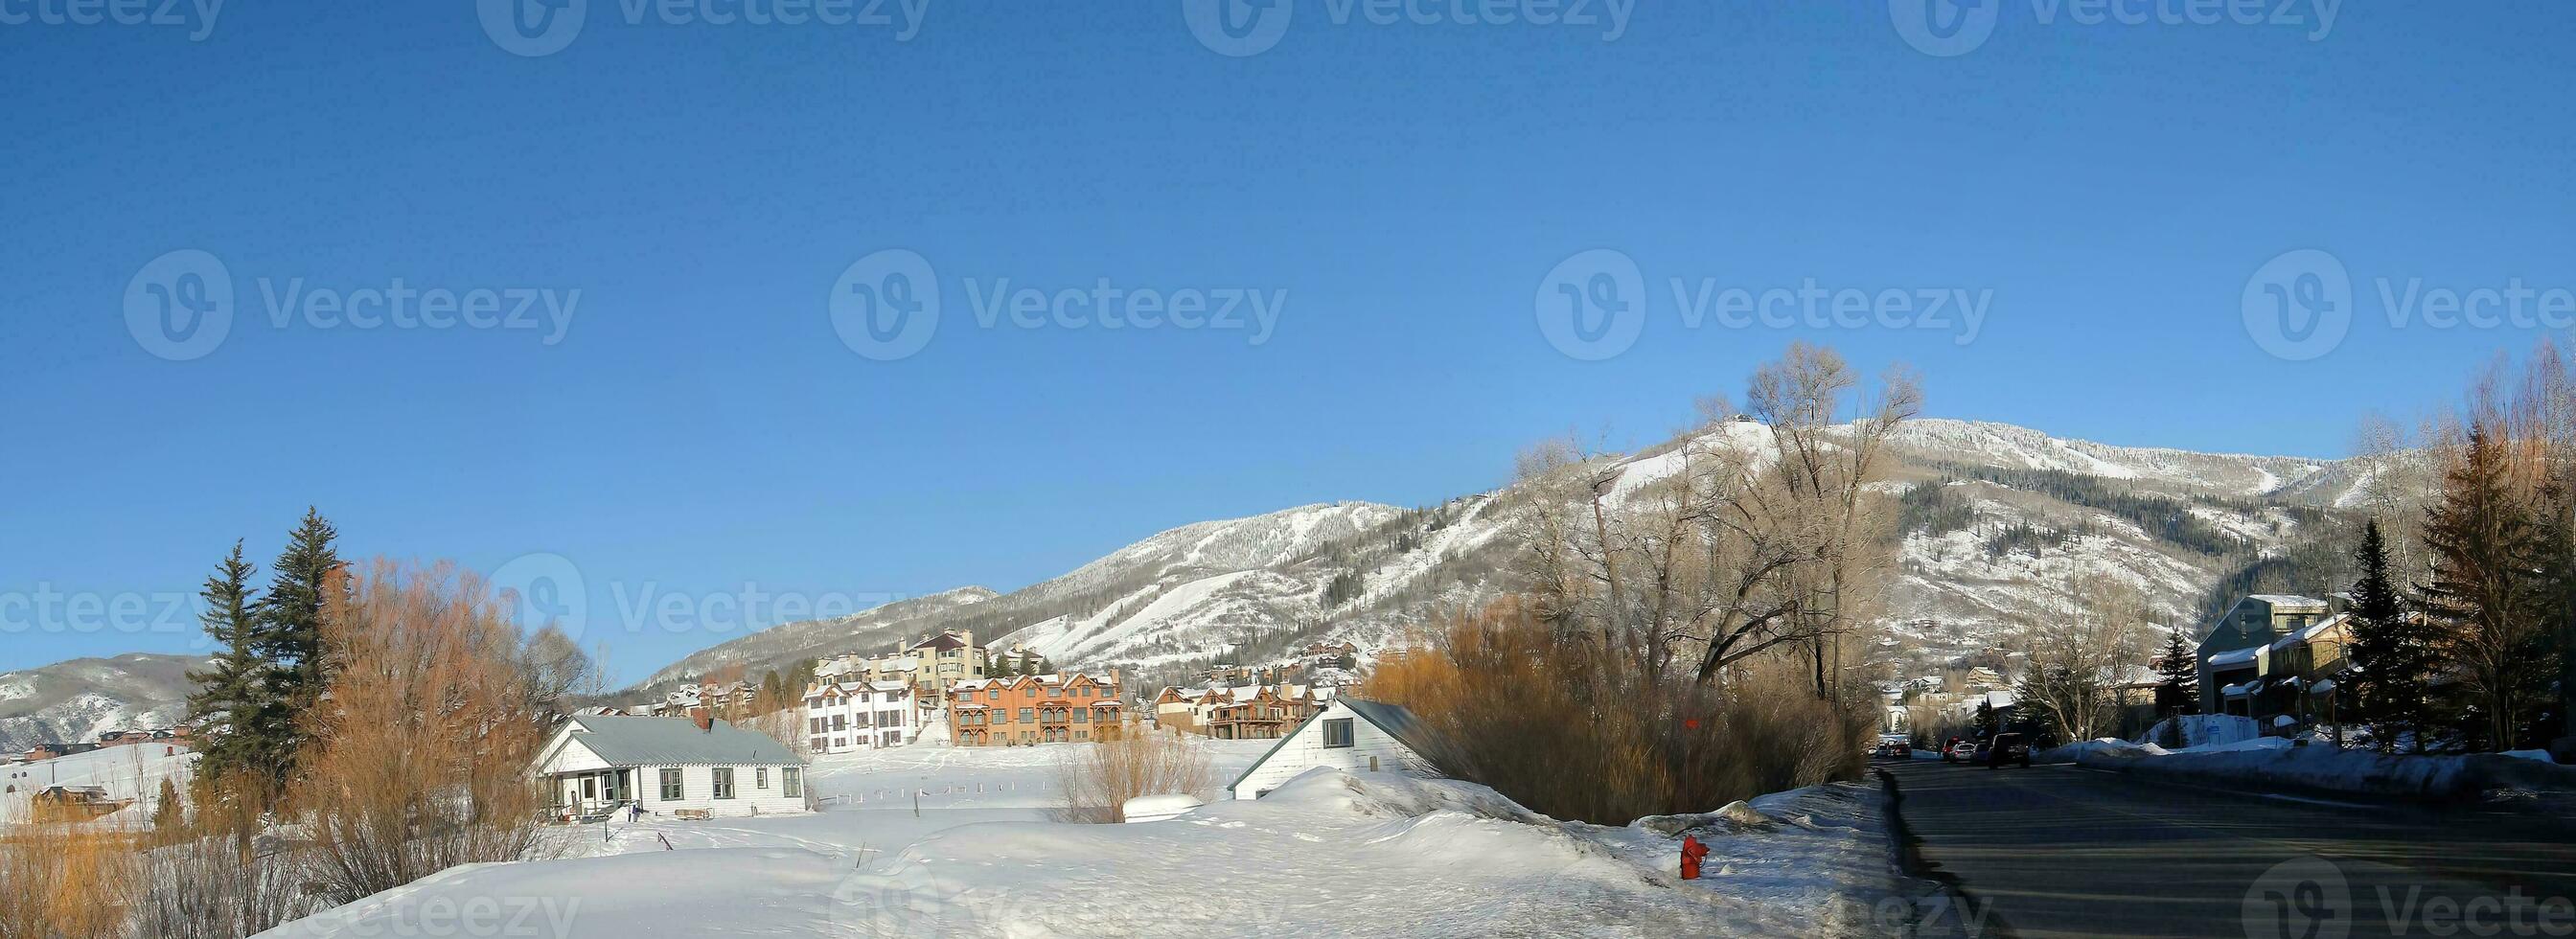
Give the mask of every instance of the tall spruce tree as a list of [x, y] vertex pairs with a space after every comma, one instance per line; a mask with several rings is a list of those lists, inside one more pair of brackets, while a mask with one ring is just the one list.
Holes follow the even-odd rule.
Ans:
[[186, 673], [197, 688], [188, 700], [191, 721], [199, 725], [201, 762], [196, 775], [201, 779], [223, 779], [266, 767], [279, 746], [274, 737], [279, 708], [270, 693], [269, 665], [260, 652], [259, 601], [248, 584], [257, 569], [247, 561], [239, 541], [199, 594], [207, 607], [200, 617], [206, 633], [220, 649], [207, 668]]
[[2396, 752], [2400, 740], [2413, 739], [2419, 751], [2433, 719], [2426, 690], [2435, 665], [2425, 621], [2408, 615], [2388, 568], [2389, 562], [2383, 532], [2375, 518], [2366, 523], [2354, 560], [2363, 574], [2354, 587], [2350, 624], [2349, 672], [2338, 684], [2344, 691], [2343, 702], [2351, 716], [2370, 726], [2373, 745], [2383, 752]]
[[2439, 666], [2457, 668], [2471, 692], [2469, 730], [2473, 744], [2496, 749], [2515, 747], [2528, 734], [2531, 713], [2557, 671], [2545, 641], [2558, 605], [2546, 573], [2549, 557], [2542, 528], [2512, 485], [2512, 454], [2484, 427], [2472, 427], [2462, 456], [2445, 476], [2442, 501], [2429, 510], [2423, 537], [2433, 563], [2429, 582], [2418, 587], [2418, 603], [2433, 625], [2426, 631]]
[[2198, 664], [2197, 652], [2180, 629], [2168, 630], [2168, 642], [2155, 663], [2160, 679], [2156, 694], [2158, 711], [2168, 716], [2195, 714], [2200, 712]]
[[273, 696], [296, 718], [320, 696], [328, 679], [321, 619], [328, 591], [341, 562], [333, 545], [337, 530], [314, 509], [309, 507], [275, 566], [275, 580], [259, 609], [260, 627], [257, 649], [269, 662]]

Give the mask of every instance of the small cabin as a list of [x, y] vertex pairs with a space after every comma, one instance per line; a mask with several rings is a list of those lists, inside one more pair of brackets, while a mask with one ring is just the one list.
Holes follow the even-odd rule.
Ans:
[[586, 715], [570, 718], [541, 752], [537, 768], [554, 798], [554, 817], [565, 820], [599, 819], [638, 805], [647, 813], [693, 819], [803, 813], [807, 811], [806, 762], [776, 740], [707, 716], [702, 710], [688, 719]]
[[1444, 775], [1430, 755], [1438, 750], [1427, 728], [1401, 706], [1340, 697], [1282, 739], [1227, 787], [1235, 800], [1259, 799], [1302, 773], [1322, 766], [1344, 770], [1398, 772], [1427, 777]]

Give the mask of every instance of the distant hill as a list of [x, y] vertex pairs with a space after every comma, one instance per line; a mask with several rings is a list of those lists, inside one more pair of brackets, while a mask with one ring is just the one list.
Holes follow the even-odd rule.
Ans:
[[[2044, 607], [2067, 571], [2105, 571], [2137, 582], [2169, 623], [2196, 624], [2213, 593], [2249, 586], [2312, 592], [2328, 588], [2332, 564], [2299, 561], [2349, 517], [2363, 478], [2354, 462], [2112, 446], [1996, 423], [1923, 418], [1904, 425], [1892, 440], [1899, 463], [1882, 486], [1899, 496], [1904, 512], [1899, 581], [1889, 624], [1897, 658], [1930, 661], [1994, 648], [2020, 615]], [[1316, 505], [1171, 529], [1040, 584], [1002, 595], [977, 587], [891, 605], [844, 619], [793, 624], [717, 646], [655, 674], [652, 685], [738, 662], [763, 670], [830, 653], [882, 651], [897, 640], [941, 629], [974, 629], [979, 636], [1024, 642], [1064, 667], [1119, 668], [1166, 679], [1218, 660], [1254, 664], [1283, 659], [1310, 641], [1348, 641], [1372, 653], [1441, 611], [1486, 602], [1506, 593], [1512, 508], [1525, 495], [1511, 487], [1413, 510], [1362, 502]], [[1607, 461], [1622, 470], [1621, 492], [1677, 470], [1677, 441]], [[1711, 431], [1723, 435], [1761, 434], [1759, 426], [1739, 423]]]
[[186, 717], [185, 699], [194, 688], [184, 674], [208, 663], [205, 657], [131, 654], [108, 659], [79, 659], [29, 670], [0, 673], [0, 752], [21, 751], [46, 742], [95, 742], [102, 733], [126, 729], [170, 726]]

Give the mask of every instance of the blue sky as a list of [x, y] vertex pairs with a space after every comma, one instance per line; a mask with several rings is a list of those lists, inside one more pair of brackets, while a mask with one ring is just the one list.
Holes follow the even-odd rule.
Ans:
[[[2340, 457], [2361, 414], [2436, 406], [2500, 350], [2523, 350], [2550, 328], [2387, 320], [2378, 287], [2564, 293], [2576, 285], [2570, 19], [2562, 3], [2336, 4], [2330, 29], [2308, 5], [2300, 23], [2167, 22], [2183, 3], [2122, 5], [2147, 23], [2091, 22], [2075, 6], [1998, 0], [1936, 56], [1909, 42], [1902, 3], [1647, 3], [1587, 25], [1478, 22], [1377, 23], [1338, 0], [1293, 0], [1275, 43], [1238, 57], [1198, 41], [1182, 3], [971, 3], [936, 0], [889, 23], [719, 24], [614, 0], [590, 0], [567, 44], [541, 55], [467, 3], [228, 5], [179, 25], [65, 23], [66, 0], [0, 0], [0, 76], [11, 88], [0, 203], [12, 244], [0, 282], [0, 403], [11, 424], [0, 466], [0, 669], [87, 655], [190, 649], [194, 625], [170, 614], [237, 537], [265, 560], [308, 503], [340, 523], [349, 554], [449, 559], [489, 570], [534, 553], [578, 575], [592, 627], [624, 678], [776, 618], [726, 606], [746, 593], [850, 603], [977, 583], [1010, 590], [1172, 525], [1344, 498], [1422, 504], [1501, 483], [1516, 448], [1570, 430], [1619, 447], [1655, 441], [1793, 339], [1829, 342], [1869, 368], [1901, 360], [1925, 373], [1930, 411], [2127, 444]], [[1984, 297], [1979, 328], [1685, 323], [1683, 295], [1814, 287], [1826, 296]], [[1125, 293], [1282, 298], [1270, 329], [1019, 325], [990, 298], [1106, 284]], [[2349, 333], [2318, 358], [2273, 355], [2245, 324], [2249, 280], [2295, 249], [2326, 251], [2352, 286]], [[1565, 355], [1538, 327], [1559, 263], [1594, 248], [1634, 263], [1644, 295], [1632, 340], [1600, 361]], [[937, 331], [912, 354], [881, 362], [844, 340], [851, 273], [873, 289], [917, 255], [939, 295]], [[332, 306], [403, 288], [528, 308], [530, 328], [350, 326]], [[130, 311], [204, 307], [208, 269], [234, 291], [227, 333], [145, 334]], [[544, 298], [572, 312], [558, 335]]]

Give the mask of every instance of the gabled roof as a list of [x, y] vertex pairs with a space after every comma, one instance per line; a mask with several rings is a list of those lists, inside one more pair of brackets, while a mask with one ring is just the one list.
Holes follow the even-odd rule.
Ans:
[[[1437, 739], [1409, 710], [1400, 706], [1343, 696], [1333, 705], [1343, 707], [1395, 739], [1423, 759], [1438, 764]], [[1282, 738], [1224, 787], [1230, 792], [1261, 767], [1292, 740], [1319, 724], [1322, 717], [1331, 711], [1329, 707]]]
[[691, 719], [587, 716], [574, 718], [566, 728], [572, 739], [612, 766], [762, 765], [799, 766], [805, 763], [773, 738], [716, 720], [709, 731], [701, 731]]

